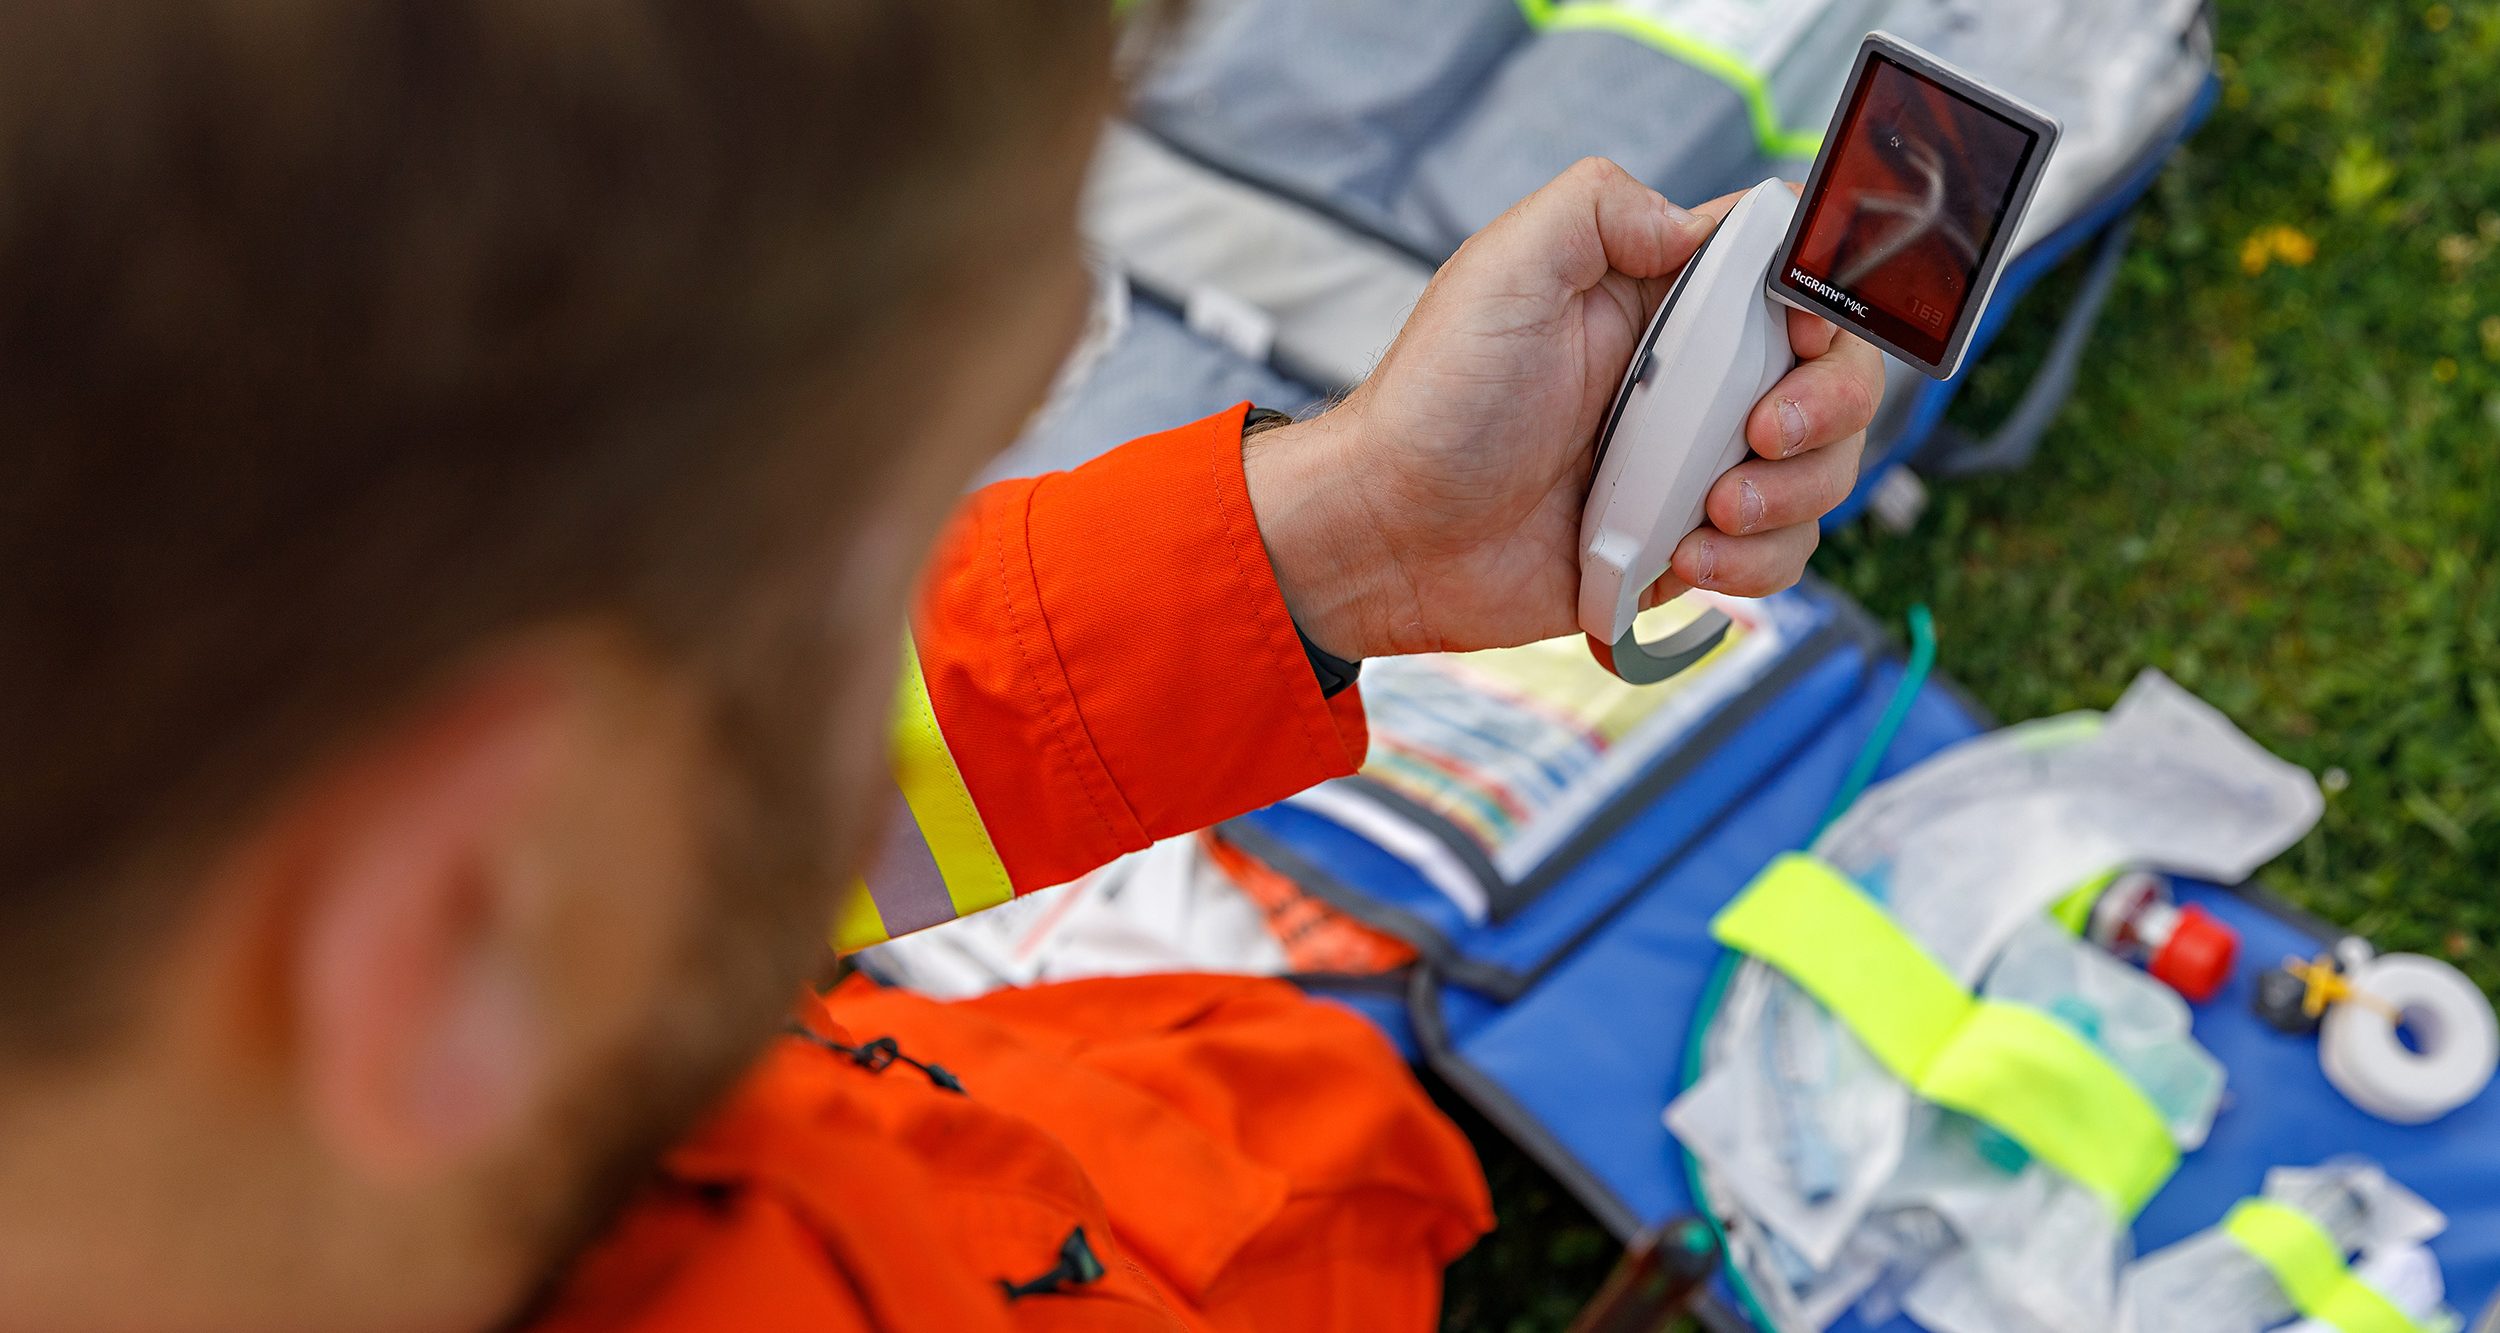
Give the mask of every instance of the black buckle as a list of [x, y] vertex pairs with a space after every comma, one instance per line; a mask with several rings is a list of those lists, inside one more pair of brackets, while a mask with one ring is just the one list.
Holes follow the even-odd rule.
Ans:
[[1104, 1277], [1107, 1270], [1093, 1251], [1082, 1227], [1074, 1228], [1062, 1245], [1053, 1268], [1037, 1277], [1020, 1284], [1001, 1279], [999, 1284], [1006, 1298], [1010, 1302], [1031, 1296], [1053, 1294], [1070, 1287], [1090, 1284]]
[[895, 1064], [900, 1063], [918, 1070], [937, 1088], [959, 1095], [966, 1095], [966, 1090], [958, 1077], [941, 1065], [919, 1061], [902, 1053], [896, 1040], [890, 1036], [883, 1036], [858, 1046], [852, 1046], [826, 1038], [794, 1022], [787, 1028], [788, 1032], [847, 1059], [871, 1073], [881, 1073]]

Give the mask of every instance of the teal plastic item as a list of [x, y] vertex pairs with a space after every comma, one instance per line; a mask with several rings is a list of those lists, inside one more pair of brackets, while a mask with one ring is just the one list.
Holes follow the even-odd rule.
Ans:
[[1864, 792], [1901, 729], [1935, 665], [1937, 642], [1932, 611], [1922, 602], [1910, 608], [1907, 620], [1912, 645], [1909, 658], [1889, 706], [1866, 742], [1818, 826], [1818, 831], [1829, 828]]

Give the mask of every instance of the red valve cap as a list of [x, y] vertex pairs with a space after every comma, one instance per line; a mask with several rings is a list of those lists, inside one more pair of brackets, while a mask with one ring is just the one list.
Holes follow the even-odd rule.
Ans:
[[2227, 983], [2237, 956], [2239, 939], [2233, 930], [2199, 905], [2183, 905], [2171, 936], [2152, 956], [2147, 966], [2150, 973], [2193, 1003], [2209, 1002]]

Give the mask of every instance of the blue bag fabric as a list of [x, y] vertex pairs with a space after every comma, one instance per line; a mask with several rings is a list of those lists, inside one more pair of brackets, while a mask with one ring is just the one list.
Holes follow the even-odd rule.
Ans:
[[[1682, 1155], [1660, 1116], [1681, 1087], [1696, 1010], [1722, 957], [1708, 922], [1776, 854], [1806, 846], [1897, 689], [1902, 669], [1866, 616], [1834, 591], [1809, 588], [1830, 618], [1752, 691], [1731, 701], [1597, 823], [1598, 833], [1531, 893], [1513, 888], [1506, 912], [1470, 923], [1408, 865], [1306, 811], [1280, 806], [1226, 825], [1226, 834], [1356, 915], [1412, 940], [1422, 955], [1401, 1013], [1371, 994], [1357, 1004], [1564, 1182], [1619, 1236], [1696, 1210]], [[2249, 975], [2259, 961], [2313, 953], [2336, 933], [2252, 891], [2192, 885], [2183, 891], [2241, 932], [2243, 968], [2219, 999], [2195, 1011], [2195, 1035], [2229, 1069], [2230, 1095], [2206, 1146], [2191, 1154], [2134, 1227], [2140, 1253], [2213, 1226], [2233, 1202], [2258, 1192], [2266, 1168], [2361, 1153], [2450, 1215], [2449, 1229], [2433, 1243], [2454, 1304], [2471, 1311], [2500, 1291], [2500, 1091], [2428, 1127], [2401, 1127], [2370, 1119], [2323, 1081], [2314, 1040], [2277, 1034], [2252, 1014]], [[1877, 771], [1887, 777], [1990, 727], [1985, 716], [1943, 681], [1923, 685]], [[1852, 1314], [1837, 1326], [1852, 1333], [1868, 1328]]]

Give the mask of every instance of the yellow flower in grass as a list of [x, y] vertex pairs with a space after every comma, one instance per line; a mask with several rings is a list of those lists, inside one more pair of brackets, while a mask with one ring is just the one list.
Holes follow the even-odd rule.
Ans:
[[2253, 231], [2243, 244], [2240, 258], [2243, 271], [2251, 277], [2262, 274], [2274, 261], [2296, 268], [2308, 266], [2316, 257], [2316, 242], [2303, 231], [2285, 224], [2273, 224]]

